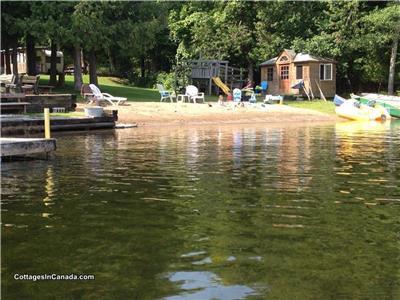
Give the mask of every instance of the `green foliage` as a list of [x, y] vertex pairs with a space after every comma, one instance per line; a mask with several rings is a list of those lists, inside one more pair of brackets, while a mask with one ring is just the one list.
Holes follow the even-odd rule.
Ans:
[[160, 72], [157, 76], [157, 83], [161, 83], [167, 90], [174, 90], [175, 88], [175, 73], [173, 72], [168, 73], [166, 72]]
[[190, 72], [191, 72], [190, 68], [186, 62], [182, 61], [183, 62], [178, 62], [173, 68], [174, 77], [173, 88], [176, 94], [184, 92], [184, 88], [189, 84], [190, 76]]

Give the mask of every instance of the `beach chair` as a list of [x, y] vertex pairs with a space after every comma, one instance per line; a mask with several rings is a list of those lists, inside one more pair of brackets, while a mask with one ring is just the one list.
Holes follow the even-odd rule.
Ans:
[[233, 101], [236, 102], [240, 102], [242, 99], [242, 91], [240, 89], [236, 88], [233, 91]]
[[186, 88], [186, 90], [185, 95], [188, 96], [189, 100], [189, 101], [193, 101], [193, 103], [197, 103], [197, 100], [201, 100], [204, 104], [204, 93], [199, 93], [197, 87], [192, 85], [188, 85]]
[[283, 104], [283, 97], [279, 95], [266, 95], [264, 100], [264, 104], [272, 104], [274, 100], [275, 101], [280, 103], [278, 104]]
[[107, 93], [102, 93], [96, 85], [92, 84], [89, 85], [94, 97], [97, 101], [106, 101], [115, 106], [118, 105], [123, 104], [127, 99], [128, 98], [122, 97], [116, 97], [111, 95]]
[[160, 102], [162, 102], [167, 99], [170, 99], [171, 102], [173, 102], [173, 92], [167, 91], [162, 84], [156, 84], [156, 85], [161, 97]]
[[81, 95], [87, 102], [87, 104], [92, 104], [97, 99], [95, 99], [90, 87], [88, 84], [82, 84], [81, 89]]

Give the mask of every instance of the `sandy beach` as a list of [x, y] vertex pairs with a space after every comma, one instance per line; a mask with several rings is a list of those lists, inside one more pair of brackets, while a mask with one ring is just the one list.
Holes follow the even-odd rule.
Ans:
[[[181, 103], [132, 102], [125, 105], [117, 106], [119, 121], [121, 123], [136, 123], [140, 126], [161, 126], [203, 124], [265, 123], [275, 123], [322, 122], [335, 122], [338, 117], [306, 109], [295, 108], [284, 105], [275, 104], [262, 106], [261, 104], [240, 106], [229, 102], [229, 105], [222, 106], [217, 103], [203, 104]], [[106, 110], [114, 109], [116, 107], [106, 106]], [[79, 108], [85, 107], [85, 105], [80, 104]]]

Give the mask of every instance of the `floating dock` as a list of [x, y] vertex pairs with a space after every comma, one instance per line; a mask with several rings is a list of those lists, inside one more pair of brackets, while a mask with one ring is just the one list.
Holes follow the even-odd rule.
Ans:
[[51, 152], [56, 150], [56, 139], [31, 138], [0, 138], [1, 154], [1, 158], [9, 157], [26, 156], [34, 155], [39, 154], [48, 154]]

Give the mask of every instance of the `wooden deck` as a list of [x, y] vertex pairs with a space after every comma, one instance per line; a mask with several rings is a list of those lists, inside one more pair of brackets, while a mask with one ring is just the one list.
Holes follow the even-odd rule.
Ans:
[[47, 154], [51, 152], [56, 150], [56, 139], [31, 138], [0, 138], [1, 154], [1, 158], [5, 157], [26, 156], [37, 154]]
[[[115, 118], [112, 116], [107, 116], [95, 118], [89, 117], [63, 117], [51, 116], [50, 123], [51, 132], [60, 131], [82, 130], [103, 129], [111, 129], [115, 128]], [[44, 131], [44, 121], [43, 117], [39, 116], [15, 115], [1, 115], [1, 135], [4, 137], [11, 137], [16, 135], [40, 133]]]

